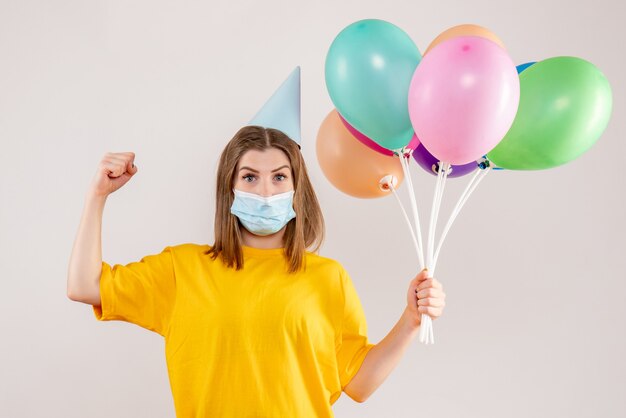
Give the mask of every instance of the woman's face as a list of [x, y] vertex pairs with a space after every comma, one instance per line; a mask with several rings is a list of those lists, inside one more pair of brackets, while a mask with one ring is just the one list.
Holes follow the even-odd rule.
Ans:
[[294, 189], [292, 172], [288, 157], [283, 151], [275, 148], [270, 148], [262, 151], [256, 150], [250, 150], [244, 153], [240, 159], [236, 170], [235, 177], [234, 188], [245, 192], [254, 193], [266, 197], [290, 191]]

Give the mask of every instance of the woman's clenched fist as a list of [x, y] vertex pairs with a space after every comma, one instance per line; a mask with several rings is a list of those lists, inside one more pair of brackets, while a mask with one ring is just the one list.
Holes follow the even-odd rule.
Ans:
[[106, 197], [120, 188], [130, 180], [130, 179], [138, 170], [134, 163], [135, 154], [132, 152], [123, 152], [121, 153], [106, 153], [100, 162], [96, 173], [91, 184], [90, 193], [95, 196]]

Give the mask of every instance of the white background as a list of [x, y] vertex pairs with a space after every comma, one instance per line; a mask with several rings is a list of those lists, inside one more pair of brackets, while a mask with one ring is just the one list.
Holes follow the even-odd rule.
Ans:
[[[490, 172], [463, 210], [446, 242], [436, 274], [448, 296], [444, 315], [434, 322], [436, 344], [425, 346], [415, 340], [386, 382], [362, 405], [343, 395], [334, 407], [337, 417], [626, 417], [625, 269], [624, 92], [624, 5], [619, 1], [372, 1], [68, 1], [0, 0], [0, 417], [174, 417], [161, 336], [123, 322], [96, 323], [91, 306], [70, 301], [66, 296], [67, 266], [87, 189], [104, 152], [135, 151], [139, 174], [107, 200], [103, 229], [103, 258], [110, 263], [126, 263], [182, 242], [212, 243], [214, 175], [218, 153], [237, 130], [249, 120], [297, 64], [302, 67], [302, 150], [325, 214], [328, 238], [320, 254], [339, 259], [351, 274], [368, 318], [370, 339], [376, 343], [392, 328], [405, 306], [406, 289], [417, 268], [409, 235], [393, 197], [362, 201], [335, 190], [321, 173], [315, 154], [315, 139], [320, 123], [333, 107], [324, 84], [324, 61], [329, 45], [342, 28], [362, 18], [386, 19], [407, 31], [422, 52], [441, 31], [460, 23], [476, 23], [498, 34], [516, 64], [562, 55], [580, 56], [598, 66], [612, 83], [614, 106], [610, 124], [596, 145], [579, 159], [556, 169], [532, 172]], [[412, 166], [423, 219], [427, 219], [435, 178]], [[448, 181], [442, 212], [445, 219], [468, 177]]]

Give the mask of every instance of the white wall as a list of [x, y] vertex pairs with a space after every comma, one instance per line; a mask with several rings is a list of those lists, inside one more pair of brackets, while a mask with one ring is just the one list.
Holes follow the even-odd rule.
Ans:
[[[537, 172], [493, 172], [485, 179], [464, 209], [447, 240], [436, 274], [448, 296], [444, 315], [434, 323], [436, 344], [425, 346], [416, 340], [392, 375], [368, 401], [358, 405], [344, 395], [334, 406], [337, 417], [624, 417], [626, 369], [624, 242], [625, 184], [621, 161], [626, 153], [624, 98], [624, 6], [616, 0], [574, 1], [349, 1], [85, 1], [0, 0], [0, 403], [1, 417], [174, 417], [161, 336], [122, 322], [97, 323], [89, 305], [72, 302], [65, 296], [67, 266], [86, 190], [104, 152], [135, 151], [139, 174], [108, 199], [103, 225], [103, 258], [110, 263], [126, 263], [180, 242], [211, 243], [215, 159], [225, 143], [256, 111], [296, 65], [302, 66], [303, 151], [326, 216], [328, 237], [321, 254], [339, 259], [350, 272], [368, 317], [371, 339], [378, 342], [391, 328], [404, 308], [406, 288], [417, 269], [410, 240], [394, 199], [360, 200], [343, 195], [326, 181], [315, 158], [315, 136], [323, 117], [333, 108], [324, 83], [324, 59], [330, 43], [343, 27], [361, 18], [382, 18], [408, 31], [422, 52], [442, 30], [463, 22], [484, 25], [501, 37], [516, 64], [561, 55], [581, 56], [598, 66], [613, 84], [614, 108], [611, 122], [599, 142], [578, 160], [556, 169]], [[425, 219], [435, 178], [413, 171]], [[468, 179], [449, 181], [443, 209], [445, 215]]]

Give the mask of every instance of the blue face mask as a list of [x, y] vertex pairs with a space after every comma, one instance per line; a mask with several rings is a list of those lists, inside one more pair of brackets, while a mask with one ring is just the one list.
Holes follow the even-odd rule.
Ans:
[[268, 197], [264, 197], [259, 195], [234, 189], [233, 191], [235, 196], [230, 212], [237, 217], [245, 228], [250, 232], [254, 234], [263, 236], [275, 233], [282, 229], [287, 223], [296, 216], [293, 206], [293, 190]]

